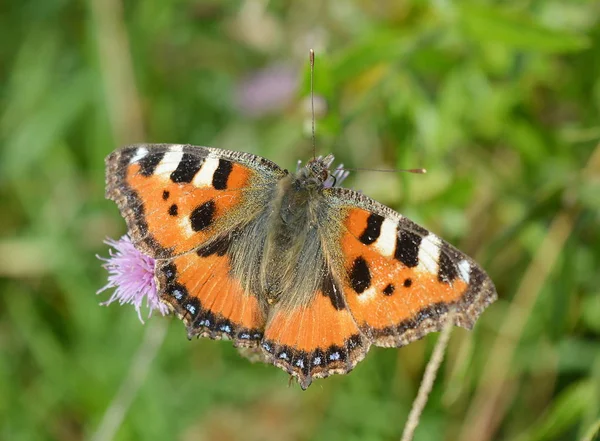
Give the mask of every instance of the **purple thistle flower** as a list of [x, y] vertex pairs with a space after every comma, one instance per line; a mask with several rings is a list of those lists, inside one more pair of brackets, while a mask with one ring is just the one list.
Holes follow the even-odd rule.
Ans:
[[155, 309], [163, 315], [170, 313], [168, 307], [160, 302], [154, 278], [155, 264], [155, 259], [145, 255], [135, 248], [127, 234], [117, 241], [109, 238], [103, 242], [115, 249], [110, 249], [108, 258], [96, 256], [106, 263], [102, 265], [108, 272], [108, 282], [104, 287], [97, 291], [97, 294], [111, 288], [116, 288], [109, 300], [101, 303], [101, 305], [108, 305], [117, 300], [121, 305], [131, 303], [137, 311], [140, 321], [144, 323], [141, 313], [142, 304], [145, 297], [150, 317]]

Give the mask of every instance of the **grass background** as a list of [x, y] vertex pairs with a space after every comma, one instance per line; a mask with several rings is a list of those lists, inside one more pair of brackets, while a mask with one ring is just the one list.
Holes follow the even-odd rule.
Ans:
[[500, 299], [484, 313], [473, 332], [456, 330], [415, 439], [427, 440], [592, 440], [600, 419], [600, 95], [600, 3], [596, 0], [424, 1], [394, 0], [333, 2], [237, 1], [32, 0], [0, 4], [0, 439], [13, 440], [394, 440], [399, 438], [436, 335], [398, 350], [374, 348], [350, 375], [316, 381], [306, 393], [289, 386], [282, 370], [241, 360], [229, 342], [187, 341], [182, 323], [171, 318], [154, 318], [142, 327], [131, 307], [99, 307], [95, 292], [107, 279], [94, 254], [108, 254], [102, 239], [124, 234], [124, 223], [112, 202], [104, 200], [104, 156], [119, 146], [133, 142], [164, 142], [208, 145], [262, 154], [290, 169], [312, 154], [307, 129], [308, 47], [316, 50], [317, 146], [319, 153], [332, 152], [349, 167], [427, 167], [427, 176], [357, 172], [347, 182], [448, 239], [481, 262], [497, 285]]

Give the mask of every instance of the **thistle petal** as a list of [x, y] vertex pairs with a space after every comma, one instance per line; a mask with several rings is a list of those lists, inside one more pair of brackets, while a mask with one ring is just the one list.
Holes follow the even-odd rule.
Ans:
[[141, 310], [144, 300], [149, 311], [148, 318], [156, 310], [163, 315], [169, 314], [168, 307], [160, 301], [154, 277], [155, 259], [145, 255], [135, 248], [128, 235], [125, 235], [118, 240], [108, 239], [103, 242], [112, 247], [107, 258], [96, 256], [105, 263], [101, 265], [108, 271], [108, 283], [96, 292], [98, 294], [114, 287], [114, 291], [109, 299], [100, 305], [108, 305], [116, 301], [121, 305], [129, 303], [134, 306], [142, 323], [144, 322], [141, 314]]

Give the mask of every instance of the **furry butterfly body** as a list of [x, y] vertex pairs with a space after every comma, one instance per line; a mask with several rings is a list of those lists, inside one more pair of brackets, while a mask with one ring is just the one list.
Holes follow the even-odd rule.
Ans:
[[399, 347], [441, 328], [450, 307], [456, 308], [455, 325], [471, 328], [479, 314], [497, 297], [492, 281], [473, 260], [432, 233], [359, 192], [332, 186], [331, 156], [313, 159], [293, 174], [266, 159], [246, 153], [185, 145], [153, 144], [128, 146], [107, 157], [107, 197], [115, 201], [125, 218], [134, 244], [144, 253], [156, 259], [156, 279], [161, 299], [185, 322], [189, 337], [228, 338], [237, 346], [259, 350], [265, 360], [294, 375], [305, 390], [313, 379], [350, 371], [365, 356], [371, 345]]

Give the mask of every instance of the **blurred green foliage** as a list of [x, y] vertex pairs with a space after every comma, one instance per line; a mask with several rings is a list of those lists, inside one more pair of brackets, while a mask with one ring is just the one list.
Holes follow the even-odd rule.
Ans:
[[530, 441], [594, 439], [600, 415], [600, 171], [600, 3], [596, 0], [425, 1], [395, 0], [332, 2], [161, 0], [32, 0], [0, 4], [0, 438], [7, 440], [93, 439], [142, 440], [398, 440], [436, 336], [398, 350], [374, 348], [352, 373], [315, 382], [306, 393], [289, 384], [282, 370], [242, 360], [229, 342], [187, 341], [181, 321], [155, 317], [142, 327], [131, 307], [99, 307], [95, 292], [107, 279], [94, 254], [108, 254], [101, 240], [122, 235], [126, 228], [113, 203], [104, 199], [104, 157], [118, 146], [132, 142], [188, 143], [254, 152], [290, 168], [310, 157], [307, 50], [316, 49], [315, 93], [318, 99], [317, 152], [332, 152], [349, 167], [400, 168], [427, 167], [428, 175], [355, 172], [347, 184], [395, 208], [464, 249], [481, 262], [497, 285], [500, 300], [485, 312], [472, 333], [456, 329], [415, 440], [509, 440]]

